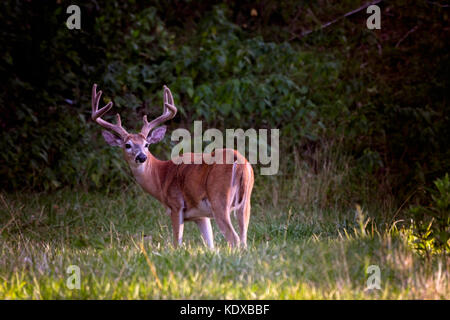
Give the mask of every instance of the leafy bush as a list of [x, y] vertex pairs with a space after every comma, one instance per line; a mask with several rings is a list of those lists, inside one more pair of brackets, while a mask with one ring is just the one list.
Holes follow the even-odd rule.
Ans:
[[[44, 32], [37, 35], [41, 45], [32, 52], [22, 52], [22, 59], [30, 59], [47, 70], [45, 75], [29, 74], [19, 75], [15, 56], [4, 70], [12, 79], [9, 89], [3, 92], [0, 99], [9, 111], [3, 125], [8, 125], [0, 143], [7, 152], [1, 154], [2, 166], [1, 175], [2, 187], [46, 189], [68, 186], [98, 187], [117, 184], [128, 179], [119, 160], [121, 154], [105, 145], [99, 136], [100, 129], [90, 122], [90, 88], [96, 81], [105, 92], [105, 100], [113, 100], [117, 111], [121, 113], [127, 127], [134, 130], [140, 127], [142, 114], [146, 112], [155, 117], [161, 112], [160, 108], [148, 108], [152, 105], [160, 105], [162, 84], [167, 84], [173, 91], [181, 116], [174, 120], [185, 122], [188, 127], [194, 118], [207, 122], [209, 127], [280, 128], [286, 144], [318, 139], [328, 125], [332, 126], [338, 113], [332, 100], [323, 98], [343, 94], [335, 91], [339, 73], [339, 64], [332, 54], [315, 55], [316, 53], [296, 50], [288, 43], [265, 42], [261, 37], [250, 37], [239, 27], [228, 20], [226, 6], [215, 6], [209, 15], [202, 18], [196, 28], [191, 31], [188, 41], [177, 41], [175, 34], [167, 29], [154, 7], [145, 7], [109, 2], [97, 13], [94, 7], [83, 6], [87, 32], [69, 31], [61, 25], [65, 17], [60, 6], [48, 6], [42, 22]], [[24, 15], [12, 5], [6, 7], [10, 24], [16, 24]], [[19, 9], [42, 15], [42, 11], [21, 2]], [[5, 49], [11, 56], [19, 45], [13, 41]], [[17, 34], [26, 37], [26, 28]], [[338, 104], [338, 109], [345, 108], [343, 104]], [[162, 152], [162, 146], [158, 146], [157, 152]], [[56, 31], [48, 33], [52, 26]]]
[[419, 205], [410, 208], [413, 221], [413, 230], [414, 244], [416, 249], [428, 256], [435, 250], [444, 254], [450, 253], [450, 179], [448, 173], [444, 177], [434, 181], [435, 189], [429, 189], [428, 191], [430, 198], [430, 204], [426, 206]]
[[[98, 1], [82, 3], [82, 30], [67, 30], [65, 9], [73, 2], [67, 0], [43, 2], [20, 0], [0, 3], [0, 42], [3, 48], [0, 71], [4, 79], [0, 93], [0, 125], [2, 132], [0, 139], [0, 189], [54, 189], [62, 186], [91, 188], [118, 187], [130, 179], [117, 151], [106, 146], [100, 136], [100, 129], [89, 120], [91, 86], [95, 81], [104, 92], [104, 103], [113, 99], [115, 111], [120, 112], [128, 130], [140, 128], [142, 115], [157, 116], [161, 111], [161, 88], [165, 83], [173, 90], [180, 113], [169, 125], [175, 127], [189, 127], [194, 120], [204, 120], [208, 127], [277, 128], [281, 130], [281, 148], [288, 164], [293, 162], [291, 155], [299, 151], [303, 161], [307, 161], [309, 153], [332, 140], [339, 140], [356, 169], [352, 171], [355, 191], [362, 184], [380, 187], [387, 196], [394, 195], [403, 201], [405, 194], [419, 185], [426, 185], [449, 170], [448, 131], [450, 127], [448, 112], [448, 73], [449, 59], [444, 28], [449, 18], [439, 6], [424, 2], [412, 7], [405, 1], [383, 5], [383, 14], [389, 12], [379, 32], [364, 28], [366, 16], [363, 11], [304, 38], [298, 36], [304, 31], [316, 29], [321, 22], [329, 21], [361, 5], [359, 1], [302, 3], [297, 1], [192, 2], [188, 1]], [[167, 143], [154, 147], [155, 154], [167, 154]], [[292, 174], [297, 167], [286, 166], [285, 174]]]

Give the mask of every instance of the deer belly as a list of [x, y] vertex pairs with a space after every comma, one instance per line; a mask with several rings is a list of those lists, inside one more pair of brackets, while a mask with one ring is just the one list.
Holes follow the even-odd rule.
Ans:
[[198, 203], [197, 207], [193, 207], [185, 210], [184, 217], [185, 220], [189, 220], [197, 218], [206, 217], [212, 218], [213, 214], [210, 203], [206, 198]]

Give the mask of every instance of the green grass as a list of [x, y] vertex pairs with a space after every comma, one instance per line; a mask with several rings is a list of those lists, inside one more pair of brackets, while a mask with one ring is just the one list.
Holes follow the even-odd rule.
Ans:
[[[159, 203], [136, 188], [132, 187], [124, 192], [107, 194], [66, 191], [49, 194], [1, 194], [0, 202], [0, 299], [322, 299], [395, 299], [418, 298], [449, 299], [450, 295], [448, 262], [436, 258], [429, 262], [422, 260], [407, 244], [405, 231], [386, 227], [384, 232], [381, 224], [365, 217], [369, 213], [339, 212], [335, 210], [303, 209], [292, 206], [277, 208], [266, 204], [255, 194], [249, 231], [249, 248], [245, 251], [229, 249], [214, 222], [213, 225], [217, 249], [211, 251], [204, 246], [195, 224], [187, 223], [185, 229], [184, 246], [175, 250], [171, 244], [170, 220]], [[379, 265], [381, 272], [381, 290], [365, 290], [367, 281], [366, 268], [371, 264]], [[81, 273], [81, 288], [71, 290], [66, 285], [69, 265], [79, 265]]]

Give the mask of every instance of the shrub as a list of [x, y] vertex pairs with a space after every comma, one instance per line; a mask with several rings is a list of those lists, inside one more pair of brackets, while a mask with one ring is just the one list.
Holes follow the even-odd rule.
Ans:
[[417, 250], [428, 256], [434, 251], [440, 252], [444, 255], [450, 253], [450, 181], [448, 173], [445, 176], [434, 181], [435, 189], [428, 189], [429, 201], [429, 205], [418, 205], [409, 209], [412, 216], [412, 234], [415, 239], [414, 244]]

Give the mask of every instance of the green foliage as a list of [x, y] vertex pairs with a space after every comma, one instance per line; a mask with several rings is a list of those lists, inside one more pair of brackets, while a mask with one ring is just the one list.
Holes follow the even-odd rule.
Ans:
[[[332, 102], [323, 96], [333, 96], [339, 73], [339, 64], [330, 53], [317, 56], [313, 53], [295, 49], [288, 43], [265, 42], [261, 37], [250, 37], [227, 18], [228, 12], [226, 6], [217, 6], [200, 20], [197, 27], [189, 32], [187, 42], [166, 27], [155, 7], [142, 7], [137, 3], [108, 3], [98, 12], [91, 6], [83, 6], [83, 21], [88, 33], [68, 30], [61, 26], [64, 16], [59, 5], [46, 6], [48, 16], [42, 16], [43, 32], [34, 40], [42, 44], [31, 52], [21, 52], [21, 59], [34, 61], [32, 69], [38, 64], [47, 73], [19, 75], [14, 57], [4, 72], [13, 80], [9, 88], [2, 93], [3, 108], [10, 110], [4, 122], [7, 127], [0, 143], [7, 152], [0, 154], [2, 187], [13, 188], [55, 189], [63, 185], [91, 187], [114, 186], [128, 179], [120, 164], [120, 153], [107, 147], [98, 137], [100, 129], [89, 121], [90, 86], [96, 81], [105, 92], [104, 101], [113, 100], [128, 128], [137, 129], [145, 112], [156, 117], [162, 109], [148, 107], [160, 104], [160, 92], [163, 84], [170, 85], [180, 112], [180, 118], [205, 120], [209, 127], [231, 127], [280, 128], [289, 143], [318, 139], [327, 127], [337, 122], [335, 109], [328, 115]], [[5, 7], [10, 23], [15, 24], [22, 17], [13, 4]], [[19, 44], [11, 40], [6, 47], [7, 57], [11, 57]], [[40, 14], [40, 10], [22, 3], [19, 9]], [[18, 34], [25, 37], [27, 30], [20, 30]]]
[[[161, 112], [161, 88], [165, 83], [172, 89], [180, 114], [168, 124], [173, 128], [190, 127], [194, 120], [203, 120], [209, 128], [279, 128], [281, 132], [281, 148], [287, 162], [293, 163], [292, 154], [299, 152], [302, 161], [308, 161], [308, 153], [321, 145], [338, 140], [350, 158], [354, 184], [348, 187], [355, 190], [369, 186], [382, 190], [387, 197], [395, 194], [401, 203], [408, 192], [431, 182], [449, 170], [449, 150], [448, 74], [449, 58], [443, 26], [448, 22], [448, 15], [438, 6], [424, 2], [411, 8], [405, 0], [381, 5], [383, 12], [388, 12], [380, 32], [364, 29], [366, 15], [361, 12], [302, 38], [300, 34], [344, 14], [361, 5], [358, 1], [335, 2], [259, 1], [220, 2], [162, 1], [99, 1], [80, 4], [82, 12], [82, 30], [68, 30], [65, 26], [69, 1], [49, 1], [42, 3], [22, 1], [0, 3], [0, 41], [3, 51], [0, 62], [0, 71], [4, 79], [0, 93], [1, 128], [0, 147], [0, 189], [56, 190], [62, 186], [89, 188], [115, 188], [131, 181], [118, 151], [105, 145], [100, 135], [100, 129], [89, 120], [90, 89], [95, 81], [104, 92], [104, 103], [114, 100], [114, 111], [121, 113], [125, 126], [131, 131], [140, 128], [143, 113], [153, 117]], [[167, 156], [169, 142], [168, 138], [152, 151], [163, 158]], [[286, 167], [285, 174], [294, 174], [295, 166]]]
[[[0, 94], [0, 190], [14, 190], [16, 194], [0, 194], [0, 298], [234, 298], [238, 299], [365, 298], [448, 298], [448, 264], [442, 269], [437, 263], [449, 261], [449, 176], [443, 174], [450, 169], [448, 89], [449, 85], [448, 12], [435, 2], [382, 1], [382, 30], [366, 30], [364, 10], [321, 30], [320, 26], [360, 6], [362, 1], [188, 1], [170, 0], [90, 1], [82, 2], [82, 30], [68, 30], [65, 25], [70, 0], [40, 1], [17, 0], [0, 2], [1, 87]], [[114, 100], [114, 111], [120, 113], [127, 130], [139, 130], [144, 113], [153, 118], [161, 113], [161, 89], [166, 83], [172, 90], [180, 114], [167, 125], [190, 128], [194, 120], [203, 120], [208, 128], [280, 128], [280, 174], [268, 177], [256, 175], [248, 252], [230, 251], [216, 229], [217, 252], [204, 251], [195, 226], [186, 224], [186, 246], [176, 250], [170, 248], [171, 233], [160, 205], [136, 188], [118, 150], [105, 145], [99, 127], [90, 120], [90, 95], [93, 82], [104, 91], [102, 104]], [[444, 254], [426, 264], [405, 244], [405, 231], [391, 222], [394, 211], [414, 221], [409, 233], [418, 251], [428, 255], [440, 251]], [[383, 291], [377, 296], [364, 290], [367, 265], [378, 264], [383, 268]], [[80, 292], [65, 287], [65, 266], [78, 263], [90, 276], [84, 277]], [[423, 204], [404, 211], [397, 204], [410, 201], [405, 195], [424, 186], [429, 196]], [[160, 158], [168, 158], [169, 137], [151, 150]], [[147, 255], [154, 265], [162, 287], [149, 278]], [[142, 235], [150, 233], [152, 237], [145, 244]], [[304, 38], [301, 33], [316, 30]]]
[[416, 249], [428, 256], [434, 251], [440, 252], [444, 255], [450, 252], [450, 181], [448, 173], [444, 177], [434, 181], [435, 189], [429, 189], [428, 191], [430, 198], [430, 204], [426, 206], [419, 205], [410, 208], [413, 221], [413, 230], [414, 244]]

